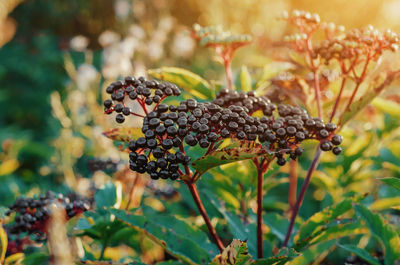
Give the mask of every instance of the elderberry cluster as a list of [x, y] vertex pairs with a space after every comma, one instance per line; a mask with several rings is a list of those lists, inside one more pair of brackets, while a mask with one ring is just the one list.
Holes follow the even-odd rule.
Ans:
[[106, 92], [111, 95], [111, 99], [107, 99], [104, 101], [105, 113], [110, 114], [114, 112], [118, 113], [115, 118], [118, 123], [123, 123], [125, 120], [125, 116], [133, 115], [137, 115], [137, 113], [133, 112], [129, 106], [129, 101], [137, 101], [144, 109], [146, 105], [159, 104], [164, 99], [169, 96], [178, 96], [181, 94], [181, 90], [174, 84], [166, 82], [160, 83], [154, 80], [147, 80], [143, 77], [136, 78], [128, 76], [122, 81], [117, 81], [112, 83], [106, 88]]
[[90, 208], [90, 204], [89, 200], [76, 195], [63, 196], [62, 194], [56, 194], [52, 192], [48, 192], [44, 195], [37, 198], [18, 198], [9, 208], [7, 215], [16, 214], [14, 223], [6, 227], [7, 231], [10, 235], [18, 235], [21, 233], [35, 234], [39, 238], [43, 238], [47, 231], [47, 227], [51, 212], [49, 207], [52, 203], [56, 203], [65, 209], [67, 219], [71, 218], [78, 214], [88, 210]]
[[88, 166], [89, 170], [93, 172], [100, 171], [108, 171], [115, 172], [117, 169], [118, 163], [115, 162], [110, 159], [105, 160], [101, 159], [92, 159], [88, 161]]
[[[208, 102], [200, 103], [193, 99], [182, 101], [179, 106], [160, 104], [144, 118], [142, 129], [144, 136], [129, 142], [130, 156], [130, 169], [142, 173], [147, 172], [152, 179], [177, 179], [182, 172], [179, 166], [187, 166], [190, 162], [190, 157], [185, 156], [183, 144], [194, 146], [198, 145], [202, 148], [206, 148], [218, 141], [225, 138], [234, 138], [239, 140], [258, 141], [262, 143], [264, 147], [273, 152], [278, 159], [277, 163], [282, 166], [286, 163], [285, 154], [294, 160], [304, 152], [299, 146], [304, 140], [313, 139], [320, 141], [322, 151], [328, 151], [332, 150], [334, 154], [338, 154], [342, 151], [338, 146], [341, 142], [343, 137], [333, 134], [337, 126], [332, 123], [324, 124], [320, 118], [313, 118], [303, 109], [282, 104], [277, 107], [265, 97], [255, 97], [253, 92], [241, 93], [222, 90], [212, 104]], [[261, 110], [266, 115], [260, 118], [249, 115], [257, 110]]]

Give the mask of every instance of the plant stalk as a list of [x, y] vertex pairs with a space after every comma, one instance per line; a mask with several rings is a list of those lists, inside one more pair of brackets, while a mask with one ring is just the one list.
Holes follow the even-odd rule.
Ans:
[[225, 72], [227, 80], [227, 82], [229, 90], [233, 90], [233, 77], [231, 65], [231, 59], [229, 58], [225, 59], [224, 60], [224, 64]]
[[309, 168], [305, 179], [298, 197], [296, 201], [296, 203], [293, 209], [289, 226], [283, 243], [283, 247], [286, 247], [289, 241], [294, 226], [295, 220], [297, 216], [302, 203], [307, 189], [311, 179], [312, 174], [313, 174], [319, 162], [319, 160], [321, 153], [319, 146], [318, 145], [316, 153], [312, 162]]
[[222, 252], [224, 248], [224, 246], [215, 229], [212, 225], [209, 217], [207, 214], [203, 204], [201, 200], [196, 186], [194, 183], [186, 182], [185, 182], [189, 189], [198, 209], [204, 220], [208, 229], [216, 244], [220, 252]]
[[298, 162], [294, 160], [290, 160], [289, 164], [290, 168], [289, 181], [289, 191], [288, 198], [289, 208], [289, 212], [292, 212], [296, 202], [297, 192], [297, 186], [298, 166]]

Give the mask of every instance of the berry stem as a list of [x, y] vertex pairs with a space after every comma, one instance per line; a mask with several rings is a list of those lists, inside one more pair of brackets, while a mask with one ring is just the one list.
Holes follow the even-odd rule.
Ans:
[[290, 168], [289, 181], [289, 192], [288, 196], [289, 208], [289, 212], [292, 212], [296, 202], [297, 192], [297, 186], [298, 166], [298, 162], [294, 160], [290, 160], [289, 164]]
[[337, 97], [335, 101], [335, 103], [330, 117], [329, 122], [333, 122], [332, 121], [336, 113], [340, 100], [342, 96], [343, 91], [345, 86], [346, 81], [346, 77], [343, 77], [341, 84], [341, 85], [338, 96]]
[[264, 257], [263, 256], [263, 233], [262, 229], [263, 223], [262, 215], [263, 205], [263, 177], [268, 168], [270, 161], [269, 161], [264, 158], [263, 158], [260, 163], [256, 162], [257, 170], [257, 254], [259, 259]]
[[316, 153], [312, 162], [309, 168], [305, 179], [300, 192], [293, 209], [289, 226], [283, 243], [282, 247], [286, 247], [289, 241], [294, 226], [295, 220], [297, 216], [302, 203], [307, 189], [311, 179], [311, 177], [317, 166], [319, 162], [319, 159], [321, 154], [321, 150], [319, 146], [318, 145]]
[[139, 179], [139, 174], [137, 173], [135, 173], [135, 177], [132, 183], [132, 184], [129, 194], [129, 198], [127, 204], [125, 208], [125, 210], [129, 210], [131, 202], [132, 202], [134, 191]]
[[360, 77], [357, 77], [357, 76], [355, 73], [356, 85], [350, 98], [345, 108], [343, 113], [344, 113], [349, 110], [350, 107], [353, 102], [356, 95], [360, 86], [364, 80], [370, 60], [370, 56], [368, 55], [363, 69]]
[[227, 82], [229, 90], [233, 90], [233, 77], [231, 65], [231, 58], [223, 58], [224, 65], [226, 77], [227, 78]]
[[207, 227], [217, 246], [220, 252], [222, 253], [224, 246], [215, 229], [212, 225], [209, 217], [207, 214], [203, 204], [200, 198], [196, 185], [192, 183], [186, 181], [185, 183], [188, 187], [195, 202], [197, 207], [205, 222]]

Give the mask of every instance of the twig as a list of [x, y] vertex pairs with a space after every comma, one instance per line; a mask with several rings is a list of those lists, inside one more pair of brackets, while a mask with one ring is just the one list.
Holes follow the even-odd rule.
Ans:
[[137, 172], [135, 175], [135, 179], [133, 180], [131, 188], [129, 193], [129, 197], [125, 210], [129, 210], [130, 205], [132, 200], [133, 194], [137, 183], [139, 179], [139, 175]]
[[222, 252], [224, 248], [224, 246], [215, 229], [212, 225], [200, 198], [196, 185], [192, 183], [185, 181], [185, 183], [188, 187], [195, 202], [199, 211], [203, 218], [209, 231], [215, 242], [220, 252]]
[[312, 162], [309, 168], [305, 179], [295, 205], [293, 209], [289, 226], [283, 243], [283, 247], [286, 247], [290, 238], [294, 225], [295, 221], [304, 198], [307, 189], [311, 179], [311, 177], [315, 170], [319, 162], [319, 160], [321, 153], [319, 146], [318, 145], [316, 153]]
[[288, 199], [289, 207], [289, 211], [290, 213], [293, 209], [296, 201], [297, 193], [297, 186], [298, 166], [298, 162], [294, 160], [291, 160], [289, 163], [290, 168], [289, 181], [289, 190]]
[[223, 59], [224, 63], [225, 72], [227, 80], [229, 90], [233, 90], [233, 81], [231, 65], [231, 58], [225, 58]]

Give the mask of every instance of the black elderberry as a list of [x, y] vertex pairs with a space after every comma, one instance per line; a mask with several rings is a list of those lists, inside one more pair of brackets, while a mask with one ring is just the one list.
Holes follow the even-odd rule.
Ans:
[[159, 158], [156, 163], [159, 168], [163, 168], [163, 169], [167, 167], [168, 163], [166, 159], [162, 158]]
[[164, 150], [159, 147], [158, 147], [154, 149], [153, 152], [153, 156], [156, 158], [160, 158], [164, 156]]
[[164, 121], [164, 126], [168, 127], [174, 125], [174, 121], [172, 119], [168, 119]]
[[332, 149], [333, 154], [338, 155], [342, 152], [342, 148], [337, 146]]
[[200, 139], [199, 143], [200, 147], [205, 148], [207, 148], [208, 147], [210, 143], [206, 138], [201, 138], [203, 139]]
[[106, 108], [110, 108], [111, 107], [113, 103], [111, 99], [108, 99], [104, 101], [104, 105]]
[[118, 113], [122, 112], [123, 108], [124, 108], [122, 104], [119, 103], [114, 106], [114, 110]]
[[282, 138], [286, 136], [286, 130], [284, 128], [280, 128], [278, 129], [277, 129], [276, 133], [278, 136], [278, 137]]
[[154, 139], [151, 139], [147, 140], [147, 146], [148, 148], [153, 149], [157, 147], [157, 141]]
[[117, 114], [116, 117], [116, 121], [119, 123], [123, 123], [125, 121], [125, 117], [121, 114]]
[[129, 159], [134, 162], [135, 162], [138, 156], [139, 155], [135, 152], [130, 152], [129, 155]]
[[282, 157], [279, 157], [277, 160], [277, 164], [280, 166], [284, 166], [286, 163], [286, 159]]
[[295, 152], [296, 156], [301, 156], [304, 150], [302, 148], [298, 147], [295, 149]]
[[187, 129], [183, 129], [181, 127], [178, 131], [178, 136], [183, 137], [185, 137], [186, 136], [188, 132]]
[[161, 136], [165, 134], [166, 130], [166, 128], [162, 125], [158, 125], [160, 126], [157, 126], [155, 130], [156, 134]]
[[189, 136], [188, 134], [185, 138], [185, 141], [188, 145], [193, 146], [195, 146], [196, 145], [198, 141], [197, 140], [194, 136], [189, 134]]
[[326, 129], [331, 132], [336, 130], [337, 128], [336, 124], [332, 123], [329, 123], [325, 125]]
[[122, 113], [126, 116], [130, 115], [130, 111], [131, 113], [130, 108], [126, 107], [125, 107], [122, 109]]
[[145, 100], [145, 104], [148, 105], [154, 104], [153, 103], [153, 99], [151, 98], [146, 98]]
[[170, 179], [173, 180], [174, 180], [178, 179], [179, 175], [178, 173], [173, 173], [170, 175]]
[[162, 143], [162, 147], [168, 150], [169, 148], [170, 150], [173, 146], [173, 141], [171, 139], [167, 138], [168, 139], [164, 139]]
[[237, 134], [237, 138], [241, 140], [245, 139], [246, 137], [246, 133], [243, 131], [239, 131]]
[[340, 145], [342, 143], [342, 139], [343, 139], [341, 135], [334, 135], [331, 140], [334, 145]]
[[332, 150], [332, 146], [333, 147], [331, 142], [329, 141], [325, 141], [327, 142], [323, 142], [320, 146], [321, 150], [324, 151], [328, 151]]
[[171, 137], [173, 137], [177, 134], [178, 130], [176, 127], [172, 126], [171, 126], [167, 128], [167, 135]]
[[135, 100], [137, 97], [137, 92], [133, 91], [129, 93], [129, 98], [133, 100]]
[[146, 147], [146, 142], [147, 142], [146, 138], [142, 137], [138, 138], [136, 142], [136, 146], [140, 148]]
[[327, 130], [323, 129], [319, 131], [319, 134], [321, 138], [327, 138], [329, 136], [329, 132]]

